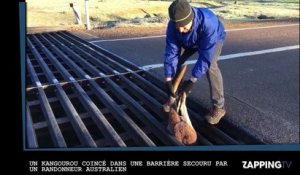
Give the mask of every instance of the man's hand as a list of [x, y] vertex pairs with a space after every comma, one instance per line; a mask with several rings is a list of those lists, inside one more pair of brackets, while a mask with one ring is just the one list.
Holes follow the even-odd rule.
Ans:
[[175, 99], [176, 96], [173, 92], [173, 85], [172, 80], [168, 80], [170, 81], [166, 81], [165, 84], [167, 89], [167, 93], [169, 97], [174, 97]]
[[193, 81], [189, 80], [185, 80], [182, 84], [178, 91], [178, 95], [180, 96], [184, 93], [182, 92], [185, 92], [187, 96], [190, 92], [192, 88], [195, 83]]

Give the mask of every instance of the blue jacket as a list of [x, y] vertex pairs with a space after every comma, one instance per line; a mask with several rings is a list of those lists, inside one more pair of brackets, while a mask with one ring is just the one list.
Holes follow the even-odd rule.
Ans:
[[170, 20], [167, 27], [166, 36], [165, 61], [164, 62], [165, 77], [173, 77], [175, 74], [178, 61], [181, 51], [181, 47], [188, 48], [194, 48], [198, 49], [198, 53], [199, 57], [192, 71], [192, 76], [199, 78], [204, 74], [205, 74], [209, 67], [213, 57], [215, 47], [217, 42], [223, 42], [227, 33], [224, 30], [223, 24], [219, 21], [217, 17], [213, 12], [208, 9], [204, 8], [198, 8], [192, 7], [194, 13], [194, 17], [191, 31], [187, 33], [180, 33], [176, 28]]

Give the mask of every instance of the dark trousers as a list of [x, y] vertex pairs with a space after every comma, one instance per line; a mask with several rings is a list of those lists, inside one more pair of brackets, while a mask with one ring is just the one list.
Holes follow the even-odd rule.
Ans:
[[[209, 83], [210, 95], [212, 104], [217, 107], [220, 108], [224, 107], [224, 100], [223, 81], [221, 72], [218, 66], [217, 61], [220, 55], [222, 50], [223, 44], [224, 43], [220, 42], [216, 45], [211, 64], [206, 74]], [[197, 53], [197, 49], [191, 49], [181, 48], [181, 55], [179, 58], [177, 67], [176, 76], [180, 71], [182, 66], [188, 58], [190, 58], [196, 51]]]

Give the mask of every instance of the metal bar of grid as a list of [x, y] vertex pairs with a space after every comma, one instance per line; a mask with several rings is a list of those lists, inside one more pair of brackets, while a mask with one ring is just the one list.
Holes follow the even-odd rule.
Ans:
[[[113, 81], [111, 79], [104, 77], [104, 80], [108, 86], [126, 105], [133, 113], [137, 113], [139, 118], [139, 119], [148, 124], [149, 124], [149, 126], [153, 125], [153, 132], [164, 141], [164, 142], [169, 141], [166, 145], [171, 143], [177, 145], [182, 145], [172, 137], [167, 132], [166, 128], [161, 126], [161, 124], [148, 112], [138, 103], [129, 95]], [[96, 75], [106, 75], [102, 72], [101, 72], [88, 62], [84, 60], [67, 48], [66, 47], [66, 51], [70, 53], [75, 57], [81, 60], [82, 64], [85, 66]], [[92, 56], [85, 52], [84, 52], [79, 48], [72, 43], [71, 43], [73, 47], [74, 50], [78, 51], [81, 55]], [[100, 68], [104, 67], [112, 72], [113, 70], [106, 66], [101, 63], [103, 62], [97, 62], [101, 64]], [[106, 94], [101, 94], [101, 97], [106, 96]], [[95, 62], [100, 61], [94, 59]], [[127, 88], [132, 90], [132, 87]], [[121, 78], [124, 75], [120, 75]]]
[[56, 86], [58, 95], [60, 98], [60, 100], [68, 114], [69, 118], [70, 116], [71, 122], [72, 124], [75, 129], [75, 131], [80, 140], [83, 144], [88, 146], [95, 147], [97, 146], [84, 124], [81, 120], [78, 113], [77, 114], [76, 110], [69, 99], [68, 98], [62, 87], [59, 85], [57, 80], [51, 72], [44, 61], [43, 60], [41, 56], [36, 50], [36, 49], [28, 38], [27, 39], [27, 43], [33, 54], [46, 74], [47, 78], [55, 84], [57, 84]]
[[[70, 64], [77, 74], [82, 77], [88, 78], [88, 80], [87, 80], [90, 84], [92, 89], [98, 97], [106, 106], [109, 109], [119, 122], [124, 124], [126, 129], [131, 129], [129, 130], [132, 134], [132, 135], [136, 136], [136, 139], [140, 144], [150, 146], [155, 146], [155, 145], [144, 133], [130, 118], [117, 104], [93, 79], [89, 78], [90, 77], [84, 70], [78, 71], [81, 68], [75, 64]], [[63, 48], [61, 49], [75, 57], [79, 63], [80, 61], [88, 70], [92, 69], [96, 69], [95, 68], [82, 58], [76, 54], [71, 50], [62, 44], [61, 46]], [[58, 54], [61, 57], [63, 57], [66, 64], [74, 62], [70, 59], [62, 52], [52, 44], [50, 47], [54, 49]], [[49, 40], [42, 36], [43, 39], [49, 44], [51, 44]], [[60, 44], [56, 39], [50, 36], [56, 43], [58, 45]], [[111, 79], [106, 78], [107, 82]], [[62, 66], [61, 69], [65, 69]], [[56, 63], [59, 64], [61, 63]]]
[[[87, 52], [87, 53], [92, 54], [97, 57], [97, 59], [103, 60], [101, 62], [105, 61], [104, 63], [108, 65], [112, 68], [114, 69], [114, 73], [123, 72], [133, 72], [131, 73], [138, 72], [143, 71], [143, 70], [136, 66], [133, 66], [129, 64], [129, 67], [118, 62], [119, 61], [118, 59], [120, 58], [115, 59], [114, 57], [109, 57], [109, 56], [95, 50], [94, 45], [90, 45], [92, 44], [85, 42], [80, 41], [82, 40], [77, 40], [62, 32], [57, 32], [59, 33], [54, 33], [52, 34], [58, 37], [59, 36], [64, 38], [70, 42], [72, 42], [78, 46], [83, 47], [81, 48]], [[126, 60], [123, 61], [127, 62]]]
[[66, 143], [62, 134], [60, 130], [49, 102], [45, 93], [43, 89], [39, 86], [41, 86], [40, 80], [39, 82], [38, 78], [29, 58], [27, 58], [27, 69], [30, 75], [31, 75], [32, 81], [36, 83], [36, 86], [38, 86], [39, 99], [41, 102], [42, 112], [43, 110], [44, 115], [46, 118], [52, 139], [54, 142], [54, 146], [59, 147], [67, 147]]
[[30, 148], [38, 148], [39, 146], [37, 140], [36, 134], [34, 129], [32, 119], [28, 105], [26, 107], [26, 127], [27, 133], [26, 137], [28, 145], [26, 145]]
[[[28, 35], [27, 39], [28, 45], [28, 73], [27, 78], [32, 80], [34, 84], [30, 84], [25, 92], [34, 97], [27, 102], [27, 145], [31, 148], [36, 148], [40, 146], [38, 137], [45, 135], [39, 131], [44, 128], [48, 128], [54, 147], [66, 147], [58, 144], [57, 137], [52, 135], [54, 134], [67, 132], [68, 128], [74, 130], [80, 142], [70, 147], [129, 146], [133, 145], [140, 146], [181, 145], [166, 129], [168, 115], [162, 111], [162, 104], [167, 97], [162, 81], [134, 64], [104, 49], [83, 40], [67, 32], [53, 32], [32, 35]], [[226, 121], [221, 122], [222, 125], [214, 126], [207, 124], [198, 112], [199, 104], [188, 98], [190, 116], [198, 135], [198, 145], [228, 144], [240, 144], [253, 143], [264, 144], [243, 130], [232, 125]], [[41, 115], [45, 117], [47, 121], [37, 121], [33, 122], [31, 112], [42, 111]], [[52, 110], [61, 110], [65, 111], [65, 115], [61, 118], [57, 118]], [[68, 136], [58, 134], [59, 138], [63, 139]], [[37, 106], [41, 106], [42, 110], [36, 110]], [[50, 103], [56, 103], [51, 107]], [[31, 61], [36, 63], [32, 66]], [[72, 124], [67, 127], [68, 122]], [[29, 109], [34, 107], [34, 111]]]
[[127, 61], [129, 60], [123, 59], [123, 58], [108, 51], [102, 48], [100, 48], [95, 45], [85, 41], [82, 39], [65, 31], [61, 31], [63, 32], [57, 32], [57, 34], [61, 34], [65, 36], [67, 36], [71, 39], [75, 39], [73, 40], [77, 41], [82, 44], [86, 47], [91, 47], [89, 48], [96, 50], [94, 51], [98, 51], [99, 54], [105, 55], [112, 60], [115, 60], [119, 62], [119, 63], [132, 70], [140, 70], [140, 68], [136, 65], [134, 63]]
[[[137, 106], [139, 110], [138, 113], [141, 114], [137, 116], [146, 115], [150, 116], [151, 114], [149, 113], [136, 103], [133, 105], [134, 100], [128, 95], [125, 92], [123, 93], [121, 88], [117, 88], [119, 87], [112, 81], [110, 79], [104, 78], [107, 83], [114, 92], [118, 94], [118, 97], [122, 98], [123, 101], [125, 101], [126, 105], [131, 106], [130, 110], [136, 111]], [[137, 86], [131, 83], [123, 75], [119, 75], [120, 78], [129, 84], [130, 85], [126, 87], [135, 93], [138, 91], [139, 93], [143, 93], [142, 99], [146, 100], [151, 99], [152, 103], [148, 106], [153, 108], [153, 103], [156, 106], [155, 113], [156, 111], [159, 117], [166, 120], [167, 116], [162, 112], [161, 108], [161, 104], [152, 101], [156, 101], [152, 97], [145, 93], [144, 94], [142, 90], [137, 89]], [[153, 129], [155, 130], [153, 131], [160, 131], [163, 133], [156, 133], [158, 137], [169, 138], [171, 142], [182, 145], [183, 144], [181, 144], [174, 140], [174, 137], [170, 137], [170, 134], [168, 134], [166, 128], [162, 128], [161, 124], [152, 116], [150, 117], [138, 117], [142, 120], [150, 124], [156, 123], [153, 125], [160, 130]], [[94, 63], [96, 64], [100, 64], [100, 66], [99, 67], [104, 69], [109, 73], [115, 72], [116, 71], [111, 68], [106, 66], [102, 62], [98, 60], [88, 53], [79, 48], [73, 43], [70, 44], [72, 45], [74, 50], [77, 50], [79, 54], [85, 55], [91, 58], [93, 58]], [[102, 75], [105, 74], [96, 69], [89, 63], [88, 62], [84, 62], [88, 68], [90, 70], [94, 71], [95, 76], [96, 75]], [[202, 138], [204, 137], [200, 137], [200, 142], [205, 143], [209, 145], [210, 143], [207, 141]], [[165, 141], [165, 139], [162, 140]], [[76, 56], [78, 55], [73, 55]]]
[[[112, 145], [117, 146], [126, 146], [126, 145], [114, 129], [110, 124], [105, 118], [101, 112], [82, 88], [71, 74], [64, 69], [62, 65], [58, 62], [54, 55], [44, 46], [42, 48], [43, 52], [47, 55], [48, 59], [51, 59], [51, 61], [61, 72], [63, 77], [67, 80], [73, 81], [74, 89], [83, 105], [87, 108], [98, 127], [104, 134], [105, 132], [105, 137], [107, 137], [107, 139], [110, 139]], [[40, 45], [44, 45], [35, 37], [37, 36], [33, 36], [33, 39]], [[95, 142], [93, 146], [96, 146]], [[91, 138], [93, 142], [95, 141]]]
[[[36, 130], [37, 129], [39, 129], [47, 127], [47, 122], [43, 121], [39, 122], [37, 122], [33, 124], [29, 125], [32, 127]], [[71, 121], [69, 119], [67, 116], [63, 116], [63, 117], [56, 119], [58, 124], [61, 125], [59, 124], [64, 124]], [[85, 119], [89, 117], [89, 114], [87, 113], [81, 113], [80, 116], [81, 119]], [[110, 111], [110, 110], [106, 108], [103, 109], [101, 109], [101, 113], [102, 111], [103, 115], [105, 115], [111, 112]], [[127, 107], [123, 104], [124, 105], [120, 105], [118, 106], [122, 109], [126, 109]]]

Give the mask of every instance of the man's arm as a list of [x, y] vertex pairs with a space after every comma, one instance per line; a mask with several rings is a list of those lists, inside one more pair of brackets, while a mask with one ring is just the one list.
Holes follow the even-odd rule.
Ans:
[[171, 23], [169, 23], [167, 28], [166, 37], [166, 44], [164, 58], [165, 56], [164, 63], [164, 68], [166, 81], [170, 81], [175, 74], [176, 72], [176, 67], [178, 63], [178, 58], [180, 55], [180, 46], [176, 38], [175, 34], [174, 29]]

